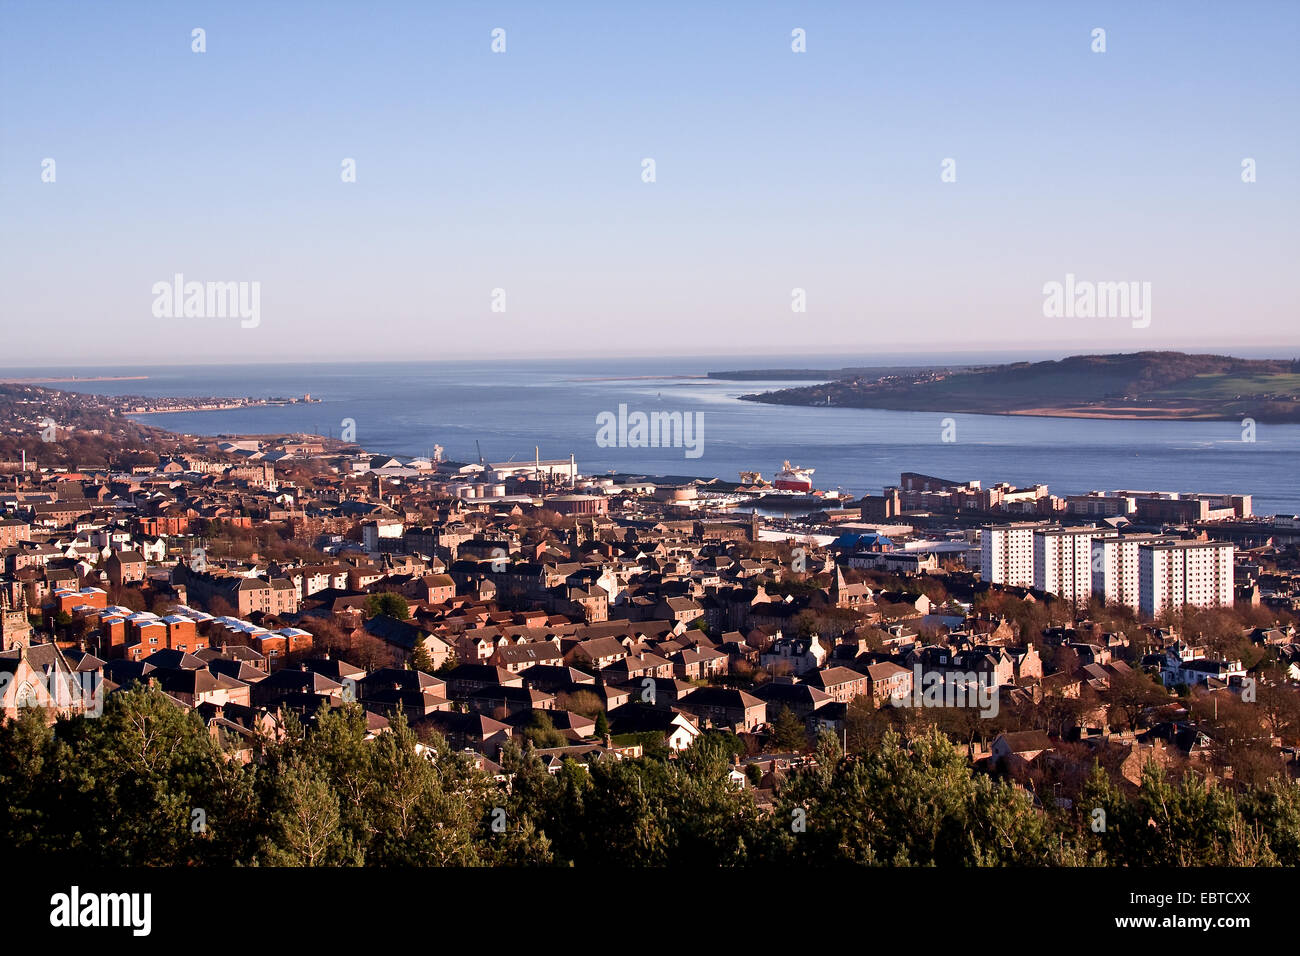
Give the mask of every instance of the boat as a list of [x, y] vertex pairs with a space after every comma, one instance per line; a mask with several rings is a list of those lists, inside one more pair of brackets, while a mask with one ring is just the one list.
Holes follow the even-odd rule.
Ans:
[[780, 490], [809, 493], [813, 488], [812, 479], [815, 469], [793, 466], [787, 459], [783, 464], [782, 470], [775, 477], [773, 487]]

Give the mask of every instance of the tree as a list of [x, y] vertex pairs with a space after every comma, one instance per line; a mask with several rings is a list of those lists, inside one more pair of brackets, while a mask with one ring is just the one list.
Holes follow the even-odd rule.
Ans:
[[1276, 865], [1277, 859], [1261, 826], [1246, 819], [1229, 790], [1188, 773], [1179, 784], [1174, 784], [1160, 766], [1150, 760], [1143, 769], [1139, 793], [1128, 799], [1098, 767], [1090, 778], [1078, 806], [1087, 819], [1103, 820], [1105, 829], [1095, 830], [1088, 825], [1085, 838], [1104, 864], [1119, 866], [1164, 866], [1175, 867]]
[[595, 731], [596, 736], [603, 738], [610, 733], [610, 728], [606, 712], [602, 709], [597, 714], [595, 721]]
[[892, 718], [896, 712], [895, 708], [888, 706], [877, 708], [871, 695], [858, 695], [847, 704], [845, 712], [845, 722], [848, 748], [850, 752], [859, 753], [876, 749], [893, 725]]
[[1279, 682], [1267, 682], [1257, 679], [1257, 698], [1261, 711], [1273, 734], [1280, 738], [1285, 742], [1293, 744], [1300, 738], [1300, 694], [1292, 687]]
[[1248, 791], [1238, 800], [1244, 819], [1253, 830], [1262, 832], [1267, 836], [1270, 848], [1282, 866], [1294, 867], [1300, 863], [1300, 789], [1284, 778], [1273, 778], [1261, 789]]
[[281, 866], [319, 866], [360, 861], [360, 855], [340, 825], [339, 800], [323, 774], [302, 758], [296, 758], [278, 772], [274, 791], [276, 808], [272, 816], [273, 839], [267, 854], [269, 862]]
[[426, 749], [422, 749], [401, 711], [390, 723], [390, 731], [376, 741], [375, 771], [384, 784], [377, 791], [374, 807], [374, 835], [369, 849], [378, 865], [423, 866], [473, 865], [479, 862], [475, 835], [488, 812], [490, 787], [485, 776], [476, 770], [463, 755], [452, 751], [441, 737], [432, 735]]
[[206, 600], [206, 611], [216, 617], [236, 616], [236, 610], [232, 604], [219, 594], [216, 594]]
[[459, 665], [459, 661], [457, 656], [453, 650], [448, 653], [446, 658], [440, 666], [434, 672], [436, 675], [441, 676], [445, 675], [456, 669]]
[[818, 768], [798, 775], [779, 791], [762, 855], [768, 861], [826, 864], [845, 862], [882, 865], [1020, 865], [1077, 862], [1079, 857], [1052, 833], [1049, 819], [1036, 810], [1029, 794], [1020, 786], [973, 774], [966, 758], [943, 734], [933, 731], [916, 737], [907, 748], [896, 733], [887, 733], [878, 751], [854, 759], [836, 760], [831, 740], [819, 747]]
[[59, 837], [73, 856], [104, 865], [178, 865], [214, 861], [220, 848], [242, 859], [255, 856], [250, 835], [257, 827], [248, 772], [241, 766], [229, 767], [197, 712], [180, 709], [153, 685], [148, 683], [108, 695], [101, 718], [73, 718], [57, 725], [58, 736], [66, 743], [68, 759], [60, 761], [60, 810], [70, 831]]
[[568, 738], [560, 731], [555, 728], [551, 718], [547, 712], [541, 709], [532, 711], [530, 726], [525, 731], [525, 737], [540, 749], [565, 747], [569, 742]]
[[393, 652], [385, 642], [374, 636], [360, 631], [351, 640], [349, 658], [352, 662], [369, 671], [384, 667], [392, 666], [395, 660]]
[[1277, 748], [1273, 744], [1271, 731], [1265, 725], [1267, 714], [1257, 703], [1242, 701], [1237, 695], [1224, 691], [1201, 696], [1192, 702], [1192, 714], [1206, 727], [1211, 738], [1209, 753], [1212, 764], [1229, 774], [1236, 785], [1249, 784], [1262, 787], [1271, 777], [1285, 773], [1285, 766]]
[[561, 692], [558, 696], [558, 704], [563, 709], [593, 719], [604, 710], [604, 703], [600, 696], [593, 691], [580, 689], [572, 692]]
[[1079, 725], [1088, 707], [1087, 702], [1078, 697], [1068, 697], [1058, 693], [1047, 693], [1042, 699], [1038, 706], [1037, 710], [1042, 729], [1058, 737], [1063, 737], [1068, 730]]
[[1136, 730], [1144, 714], [1149, 708], [1168, 702], [1169, 694], [1165, 689], [1155, 684], [1150, 677], [1140, 671], [1134, 670], [1127, 673], [1116, 673], [1111, 676], [1109, 691], [1112, 719], [1121, 718], [1129, 730]]
[[339, 798], [340, 822], [358, 845], [367, 844], [373, 831], [373, 810], [377, 791], [384, 785], [375, 768], [375, 749], [366, 737], [368, 732], [365, 713], [361, 705], [353, 703], [340, 707], [323, 706], [317, 711], [314, 731], [303, 740], [302, 749], [310, 763], [324, 773], [331, 789]]
[[366, 601], [366, 612], [369, 617], [385, 615], [404, 621], [408, 620], [410, 616], [409, 605], [405, 597], [394, 592], [377, 592], [369, 595]]
[[426, 673], [432, 674], [436, 668], [431, 654], [423, 642], [418, 642], [413, 646], [410, 662], [412, 669]]
[[797, 751], [805, 749], [808, 743], [806, 728], [803, 721], [786, 707], [782, 707], [772, 724], [770, 731], [770, 745], [778, 751]]
[[0, 843], [14, 853], [26, 852], [36, 854], [63, 824], [53, 816], [59, 807], [48, 802], [49, 793], [56, 788], [59, 751], [53, 728], [48, 722], [43, 708], [21, 708], [16, 719], [0, 723], [0, 791], [6, 796], [0, 803]]
[[313, 636], [313, 646], [316, 651], [339, 655], [347, 652], [351, 647], [351, 639], [331, 618], [313, 618], [310, 625]]

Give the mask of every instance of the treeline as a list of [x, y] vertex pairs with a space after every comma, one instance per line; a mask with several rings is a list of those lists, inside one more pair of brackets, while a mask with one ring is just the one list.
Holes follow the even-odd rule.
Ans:
[[247, 561], [256, 555], [263, 560], [286, 561], [300, 561], [308, 563], [319, 563], [327, 560], [327, 556], [307, 542], [296, 537], [292, 522], [261, 522], [251, 527], [242, 527], [226, 520], [198, 518], [190, 522], [189, 533], [201, 539], [211, 560], [230, 558]]
[[318, 714], [309, 731], [292, 721], [284, 740], [266, 745], [259, 762], [228, 761], [197, 715], [174, 707], [155, 689], [142, 687], [110, 696], [101, 718], [59, 721], [52, 729], [34, 709], [0, 727], [0, 843], [11, 860], [74, 865], [373, 865], [377, 866], [576, 865], [1123, 865], [1295, 865], [1300, 862], [1300, 793], [1281, 779], [1235, 793], [1190, 774], [1176, 784], [1152, 765], [1138, 787], [1126, 793], [1097, 768], [1075, 802], [1042, 807], [1025, 788], [973, 771], [961, 750], [936, 731], [905, 743], [891, 732], [872, 752], [844, 757], [830, 735], [818, 740], [816, 769], [792, 775], [778, 786], [772, 805], [760, 806], [752, 789], [737, 790], [730, 779], [735, 738], [710, 732], [677, 758], [593, 762], [587, 770], [570, 762], [552, 776], [530, 750], [508, 745], [502, 757], [512, 785], [499, 783], [437, 737], [423, 742], [401, 718], [376, 739], [366, 739], [365, 718], [354, 705]]
[[[0, 383], [0, 423], [5, 429], [0, 435], [0, 460], [18, 460], [25, 453], [29, 462], [37, 462], [42, 467], [103, 466], [110, 458], [116, 468], [158, 464], [159, 455], [179, 447], [181, 438], [158, 428], [138, 423], [114, 413], [101, 397], [32, 386]], [[47, 420], [55, 425], [51, 430], [43, 425]]]

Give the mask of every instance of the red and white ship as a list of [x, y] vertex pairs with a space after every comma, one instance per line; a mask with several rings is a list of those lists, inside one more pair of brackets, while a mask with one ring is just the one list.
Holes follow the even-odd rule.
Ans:
[[783, 464], [782, 470], [775, 476], [774, 485], [775, 489], [805, 493], [812, 491], [812, 475], [816, 469], [793, 466], [787, 459]]

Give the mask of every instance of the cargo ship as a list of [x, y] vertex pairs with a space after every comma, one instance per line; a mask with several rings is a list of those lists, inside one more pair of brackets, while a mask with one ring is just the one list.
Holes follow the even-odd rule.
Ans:
[[787, 459], [783, 464], [782, 470], [776, 475], [773, 485], [775, 489], [795, 492], [806, 493], [812, 491], [812, 475], [816, 469], [793, 466]]

